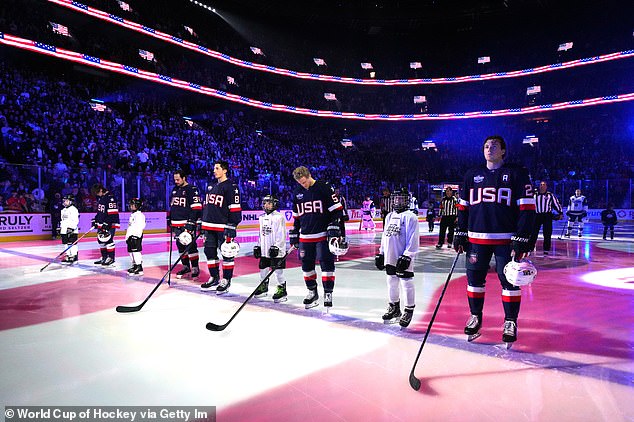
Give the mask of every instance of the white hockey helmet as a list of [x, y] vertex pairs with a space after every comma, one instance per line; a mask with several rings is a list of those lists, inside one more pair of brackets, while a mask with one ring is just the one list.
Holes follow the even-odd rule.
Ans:
[[523, 259], [519, 262], [512, 260], [504, 266], [504, 275], [509, 283], [515, 286], [522, 286], [530, 284], [533, 282], [537, 274], [537, 269], [531, 261], [527, 259]]
[[240, 250], [240, 245], [234, 240], [230, 240], [232, 241], [227, 241], [223, 242], [220, 248], [221, 252], [221, 255], [226, 258], [233, 258], [237, 256], [238, 255]]
[[108, 243], [112, 238], [112, 237], [109, 230], [99, 230], [97, 234], [97, 238], [100, 243]]
[[185, 230], [176, 237], [178, 241], [181, 245], [186, 246], [192, 243], [193, 239], [192, 235], [189, 231]]
[[349, 248], [348, 242], [342, 237], [334, 237], [329, 239], [328, 243], [329, 249], [332, 254], [336, 256], [343, 256], [348, 252]]

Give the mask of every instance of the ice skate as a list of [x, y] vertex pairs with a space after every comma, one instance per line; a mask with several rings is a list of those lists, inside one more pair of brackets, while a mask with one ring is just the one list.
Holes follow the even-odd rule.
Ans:
[[327, 313], [329, 313], [330, 309], [333, 305], [332, 298], [332, 292], [325, 292], [324, 295], [324, 306]]
[[135, 270], [133, 274], [135, 276], [140, 276], [144, 275], [143, 268], [141, 264], [137, 264], [136, 266], [135, 264]]
[[179, 271], [177, 272], [176, 277], [178, 279], [182, 279], [187, 274], [191, 272], [191, 269], [188, 267], [184, 267]]
[[261, 282], [257, 287], [254, 295], [257, 299], [258, 298], [266, 297], [268, 293], [268, 282]]
[[309, 309], [318, 306], [318, 302], [319, 296], [316, 288], [312, 290], [309, 290], [307, 295], [303, 301], [304, 306], [305, 304], [305, 309]]
[[467, 342], [471, 342], [481, 336], [480, 330], [482, 322], [482, 317], [478, 315], [474, 315], [472, 314], [466, 324], [464, 329], [464, 333], [467, 334]]
[[517, 325], [516, 321], [512, 320], [505, 320], [503, 330], [503, 334], [502, 339], [506, 346], [506, 349], [510, 349], [515, 341], [517, 340]]
[[400, 305], [399, 301], [395, 303], [389, 303], [386, 313], [382, 317], [384, 324], [391, 324], [396, 322], [401, 316]]
[[277, 288], [276, 292], [274, 293], [273, 298], [274, 302], [277, 303], [284, 302], [288, 300], [286, 288], [285, 284], [281, 285], [278, 285]]
[[201, 284], [200, 289], [204, 291], [212, 290], [215, 288], [219, 285], [219, 281], [218, 278], [213, 278], [208, 281], [208, 282]]
[[223, 278], [219, 283], [216, 289], [216, 295], [220, 295], [228, 293], [228, 290], [231, 284], [231, 281]]
[[136, 264], [132, 264], [132, 265], [127, 271], [128, 276], [133, 276], [136, 270]]
[[405, 307], [403, 314], [399, 321], [399, 326], [400, 324], [402, 330], [408, 327], [411, 322], [413, 315], [414, 310], [413, 308]]
[[102, 265], [105, 260], [105, 258], [102, 258], [98, 260], [93, 263], [95, 265]]
[[200, 275], [200, 271], [199, 267], [193, 267], [192, 270], [191, 276], [192, 280], [196, 280], [198, 279]]
[[115, 260], [113, 258], [109, 257], [107, 258], [100, 264], [104, 267], [110, 267], [114, 265], [115, 264]]

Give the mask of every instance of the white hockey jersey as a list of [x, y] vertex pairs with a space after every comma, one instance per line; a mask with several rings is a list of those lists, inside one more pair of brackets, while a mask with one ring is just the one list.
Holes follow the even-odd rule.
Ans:
[[130, 236], [143, 237], [143, 232], [146, 226], [146, 219], [144, 214], [140, 211], [136, 211], [130, 214], [129, 223], [126, 233], [126, 241]]
[[269, 258], [269, 251], [271, 246], [277, 246], [279, 249], [279, 253], [278, 257], [284, 256], [286, 252], [286, 236], [287, 238], [286, 222], [284, 216], [278, 211], [274, 211], [269, 214], [265, 213], [259, 216], [259, 245], [261, 249], [262, 256]]
[[60, 233], [62, 234], [66, 234], [68, 229], [72, 229], [74, 233], [78, 233], [79, 213], [77, 209], [74, 205], [69, 205], [71, 206], [62, 208], [61, 212]]
[[578, 196], [574, 195], [570, 197], [568, 212], [571, 212], [580, 214], [584, 211], [587, 211], [588, 206], [587, 205], [587, 198], [583, 195]]
[[414, 256], [418, 252], [419, 246], [419, 230], [418, 217], [412, 211], [408, 210], [400, 213], [394, 211], [389, 213], [386, 218], [386, 227], [383, 231], [379, 253], [384, 255], [384, 264], [395, 266], [398, 258], [403, 255], [413, 258], [408, 271], [413, 271]]

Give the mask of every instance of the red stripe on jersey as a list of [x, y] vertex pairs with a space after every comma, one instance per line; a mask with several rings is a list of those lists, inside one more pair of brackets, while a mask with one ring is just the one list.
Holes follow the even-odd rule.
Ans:
[[301, 238], [300, 236], [300, 242], [303, 243], [315, 243], [319, 242], [324, 241], [327, 239], [327, 236], [322, 236], [324, 237], [312, 238]]
[[107, 214], [109, 215], [113, 215], [118, 214], [118, 210], [108, 210]]
[[485, 245], [506, 245], [511, 243], [511, 239], [483, 239], [471, 238], [470, 236], [469, 241], [471, 243]]
[[520, 211], [535, 211], [536, 209], [535, 204], [523, 204], [519, 206]]
[[233, 212], [240, 212], [243, 210], [240, 208], [230, 208], [230, 210], [228, 211]]
[[196, 203], [191, 205], [191, 208], [195, 210], [202, 210], [202, 204], [198, 203]]
[[521, 297], [520, 295], [516, 296], [510, 296], [502, 295], [502, 300], [503, 302], [512, 303], [517, 303], [521, 302]]
[[467, 294], [468, 298], [474, 298], [483, 299], [485, 296], [485, 292], [475, 292], [467, 291]]
[[461, 211], [466, 211], [468, 208], [469, 207], [464, 205], [458, 204], [457, 203], [456, 208]]

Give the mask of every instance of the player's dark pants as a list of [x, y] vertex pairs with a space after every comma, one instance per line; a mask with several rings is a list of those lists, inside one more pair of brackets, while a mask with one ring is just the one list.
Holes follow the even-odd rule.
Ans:
[[466, 257], [466, 271], [468, 283], [467, 293], [470, 310], [472, 315], [481, 315], [484, 303], [486, 276], [492, 256], [495, 255], [496, 261], [496, 271], [502, 286], [502, 299], [505, 316], [506, 319], [511, 319], [516, 320], [519, 314], [521, 298], [521, 292], [520, 287], [514, 286], [507, 281], [503, 271], [505, 266], [511, 259], [511, 249], [510, 245], [483, 245], [470, 243], [465, 251]]
[[172, 227], [173, 232], [176, 239], [177, 248], [180, 256], [182, 254], [181, 263], [186, 267], [194, 266], [192, 267], [198, 267], [199, 258], [199, 254], [197, 245], [195, 241], [193, 241], [188, 245], [184, 245], [179, 242], [178, 236], [185, 231], [185, 227]]
[[432, 232], [434, 229], [434, 218], [427, 218], [428, 225], [429, 231], [430, 232]]
[[545, 213], [537, 213], [535, 218], [535, 222], [533, 228], [533, 232], [530, 240], [530, 244], [534, 246], [538, 237], [541, 226], [543, 226], [543, 235], [544, 239], [543, 244], [543, 251], [549, 252], [551, 248], [552, 227], [553, 217], [551, 212], [547, 212]]
[[446, 232], [447, 234], [447, 243], [451, 245], [453, 242], [454, 232], [457, 216], [442, 216], [441, 219], [440, 224], [438, 244], [442, 246], [444, 243], [445, 237]]
[[[218, 255], [218, 251], [225, 240], [224, 231], [213, 231], [209, 230], [205, 232], [204, 252], [207, 259], [207, 263], [210, 276], [214, 279], [219, 279], [220, 273], [220, 260]], [[233, 275], [234, 265], [234, 258], [224, 257], [223, 255], [222, 260], [222, 278], [231, 281]]]
[[317, 288], [317, 277], [315, 269], [316, 260], [319, 260], [322, 273], [322, 284], [325, 292], [333, 292], [335, 281], [335, 258], [329, 249], [327, 239], [319, 242], [300, 242], [299, 251], [302, 264], [302, 269], [306, 285], [309, 290], [313, 290]]
[[614, 224], [608, 224], [604, 223], [603, 235], [603, 239], [606, 239], [606, 236], [609, 228], [611, 240], [612, 239], [614, 239]]

